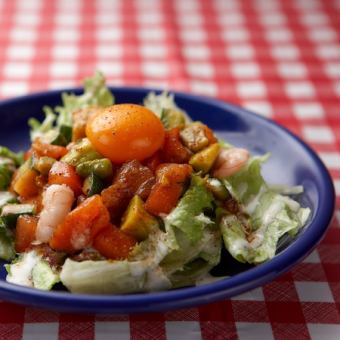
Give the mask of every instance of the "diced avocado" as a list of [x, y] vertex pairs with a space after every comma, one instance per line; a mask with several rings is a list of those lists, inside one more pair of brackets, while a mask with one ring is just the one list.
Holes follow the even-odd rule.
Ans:
[[13, 193], [6, 191], [0, 191], [0, 212], [2, 208], [2, 207], [7, 204], [10, 203], [15, 203], [16, 201], [16, 197]]
[[32, 272], [32, 276], [33, 286], [36, 288], [44, 290], [50, 290], [53, 286], [55, 284], [60, 281], [59, 275], [54, 271], [46, 261], [42, 260], [40, 260], [33, 268]]
[[43, 175], [48, 175], [49, 172], [52, 166], [56, 161], [54, 158], [43, 156], [44, 157], [40, 157], [34, 164], [34, 168], [38, 171]]
[[61, 158], [61, 161], [69, 164], [76, 167], [79, 164], [84, 162], [103, 158], [103, 156], [101, 155], [96, 151], [95, 150], [90, 142], [87, 138], [83, 138], [85, 139], [80, 140], [65, 156]]
[[190, 149], [194, 153], [199, 151], [203, 149], [209, 145], [209, 140], [206, 136], [205, 134], [204, 125], [199, 122], [195, 122], [190, 124], [182, 130], [181, 129], [180, 136], [182, 141], [184, 145]]
[[208, 178], [206, 181], [206, 186], [209, 191], [214, 195], [216, 199], [223, 201], [224, 201], [230, 198], [231, 197], [229, 192], [223, 183], [219, 180], [215, 178]]
[[124, 214], [122, 219], [121, 230], [137, 239], [139, 241], [145, 240], [152, 231], [159, 227], [158, 220], [147, 212], [144, 208], [144, 203], [142, 199], [137, 195], [135, 195], [130, 202], [128, 207]]
[[214, 143], [197, 153], [192, 156], [189, 161], [189, 164], [193, 166], [193, 168], [197, 171], [202, 171], [204, 174], [209, 172], [209, 171], [213, 165], [219, 153], [220, 147], [218, 143]]
[[93, 173], [91, 173], [84, 181], [82, 190], [84, 194], [88, 196], [89, 197], [93, 195], [101, 193], [101, 192], [104, 188], [104, 184], [100, 178]]
[[6, 226], [6, 227], [11, 228], [15, 228], [17, 219], [20, 215], [27, 214], [31, 215], [35, 213], [35, 206], [32, 204], [6, 204], [2, 209], [1, 216], [2, 220]]
[[82, 177], [86, 177], [93, 173], [97, 176], [103, 179], [109, 178], [113, 175], [112, 164], [110, 160], [106, 158], [102, 158], [104, 159], [98, 159], [81, 163], [76, 167], [76, 173]]
[[184, 127], [186, 122], [185, 118], [182, 112], [179, 111], [174, 109], [168, 109], [170, 108], [166, 109], [163, 109], [161, 115], [161, 120], [163, 124], [166, 129], [171, 129], [177, 127]]
[[2, 259], [8, 261], [12, 260], [15, 256], [14, 241], [13, 233], [9, 230], [6, 228], [5, 224], [0, 217], [0, 259]]

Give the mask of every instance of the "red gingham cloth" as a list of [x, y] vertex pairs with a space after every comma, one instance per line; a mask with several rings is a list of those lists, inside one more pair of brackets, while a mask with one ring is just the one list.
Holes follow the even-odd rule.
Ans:
[[324, 241], [311, 255], [287, 274], [261, 288], [231, 299], [196, 308], [163, 313], [113, 316], [62, 314], [4, 302], [0, 302], [0, 339], [54, 339], [59, 338], [104, 339], [233, 339], [340, 339], [340, 76], [340, 1], [316, 0], [285, 1], [271, 0], [246, 1], [216, 0], [139, 1], [125, 0], [80, 1], [0, 0], [0, 97], [8, 97], [41, 90], [79, 85], [83, 77], [90, 75], [96, 69], [102, 70], [111, 85], [154, 85], [208, 95], [239, 104], [279, 122], [307, 141], [319, 153], [333, 176], [337, 194], [337, 209], [335, 219]]

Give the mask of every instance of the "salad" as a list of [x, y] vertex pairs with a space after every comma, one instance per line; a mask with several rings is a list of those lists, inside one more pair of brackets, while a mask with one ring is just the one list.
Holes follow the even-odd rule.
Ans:
[[117, 105], [100, 72], [84, 81], [84, 94], [62, 93], [62, 105], [54, 108], [44, 107], [45, 119], [41, 122], [32, 117], [29, 121], [31, 142], [30, 148], [24, 152], [16, 153], [5, 147], [0, 147], [0, 258], [6, 261], [7, 282], [47, 290], [64, 288], [73, 293], [106, 294], [121, 294], [164, 290], [200, 284], [213, 277], [215, 268], [230, 266], [222, 259], [225, 253], [234, 261], [251, 265], [258, 265], [275, 257], [281, 237], [294, 237], [305, 224], [310, 214], [310, 209], [301, 206], [295, 197], [304, 190], [301, 186], [291, 188], [267, 185], [261, 174], [261, 166], [270, 155], [252, 156], [248, 150], [236, 147], [218, 139], [210, 128], [201, 122], [193, 121], [176, 105], [173, 95], [166, 93], [149, 93], [140, 105], [128, 103]]

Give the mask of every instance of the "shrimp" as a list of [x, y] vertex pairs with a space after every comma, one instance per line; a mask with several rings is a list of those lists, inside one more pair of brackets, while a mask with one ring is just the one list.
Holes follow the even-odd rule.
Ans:
[[232, 175], [239, 171], [247, 162], [250, 156], [248, 150], [240, 148], [232, 148], [226, 149], [221, 150], [217, 159], [214, 167], [213, 176], [219, 179], [222, 179]]
[[52, 236], [55, 229], [65, 218], [70, 211], [72, 207], [74, 200], [74, 193], [69, 187], [65, 185], [54, 184], [49, 186], [44, 193], [43, 200], [43, 209], [41, 212], [36, 231], [36, 240], [43, 242], [48, 242]]

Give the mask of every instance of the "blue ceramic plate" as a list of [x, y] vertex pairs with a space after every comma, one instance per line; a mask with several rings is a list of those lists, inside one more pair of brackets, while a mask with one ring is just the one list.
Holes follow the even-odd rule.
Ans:
[[[208, 125], [221, 137], [236, 145], [250, 149], [255, 154], [271, 152], [272, 156], [262, 170], [266, 179], [272, 183], [295, 185], [304, 185], [305, 191], [301, 198], [302, 204], [311, 208], [313, 214], [308, 224], [294, 240], [286, 240], [281, 245], [277, 255], [271, 260], [256, 267], [246, 268], [233, 264], [225, 264], [234, 268], [235, 276], [202, 286], [155, 293], [126, 295], [89, 295], [71, 294], [67, 292], [46, 292], [6, 283], [3, 265], [0, 274], [0, 297], [5, 300], [63, 311], [86, 312], [121, 313], [159, 311], [187, 307], [211, 302], [215, 300], [231, 297], [266, 283], [288, 270], [295, 264], [300, 261], [313, 249], [323, 236], [330, 222], [334, 207], [334, 191], [331, 179], [327, 170], [316, 154], [305, 144], [287, 130], [268, 120], [238, 107], [215, 100], [181, 93], [175, 93], [177, 104], [189, 113], [193, 119], [202, 121]], [[40, 93], [0, 102], [0, 145], [5, 145], [15, 150], [26, 149], [29, 144], [27, 121], [29, 117], [43, 118], [41, 107], [45, 105], [56, 106], [60, 101], [60, 90], [51, 92]], [[142, 103], [143, 98], [151, 89], [131, 88], [113, 88], [112, 90], [118, 103]]]

